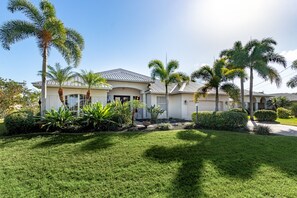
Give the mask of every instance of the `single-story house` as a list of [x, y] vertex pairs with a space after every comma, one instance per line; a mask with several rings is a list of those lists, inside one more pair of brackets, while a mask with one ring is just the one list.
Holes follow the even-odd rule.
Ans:
[[290, 101], [296, 103], [297, 101], [297, 93], [276, 93], [272, 94], [269, 94], [273, 97], [285, 97]]
[[[151, 77], [123, 69], [115, 69], [98, 73], [107, 80], [108, 85], [92, 88], [91, 93], [91, 99], [92, 103], [99, 102], [106, 104], [114, 100], [127, 101], [134, 99], [140, 100], [148, 106], [154, 105], [158, 105], [165, 110], [166, 108], [165, 85], [158, 80], [153, 81]], [[169, 86], [169, 117], [190, 120], [191, 118], [191, 114], [196, 110], [193, 94], [203, 85], [198, 83], [191, 82], [179, 84], [175, 83]], [[76, 82], [80, 80], [77, 76], [73, 81], [65, 83], [63, 87], [66, 105], [73, 111], [78, 111], [85, 103], [85, 95], [87, 91], [87, 87]], [[59, 108], [61, 105], [58, 95], [58, 85], [55, 81], [49, 80], [47, 82], [47, 92], [46, 109]], [[215, 107], [215, 91], [211, 91], [205, 98], [201, 97], [198, 105], [199, 111], [213, 111]], [[225, 111], [232, 107], [232, 103], [226, 93], [219, 91], [219, 111]], [[256, 109], [265, 107], [266, 95], [262, 93], [255, 93], [254, 107]], [[151, 117], [145, 108], [138, 111], [136, 117], [138, 119], [143, 119]], [[41, 86], [41, 82], [34, 82], [33, 85], [39, 89]], [[248, 96], [245, 101], [249, 101]], [[160, 117], [165, 117], [165, 113]]]

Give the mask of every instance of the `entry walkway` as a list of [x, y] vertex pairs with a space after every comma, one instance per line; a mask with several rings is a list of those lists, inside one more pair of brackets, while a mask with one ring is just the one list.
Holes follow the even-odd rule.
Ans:
[[270, 123], [261, 123], [254, 121], [249, 121], [247, 126], [248, 126], [249, 129], [252, 130], [254, 126], [259, 125], [269, 126], [271, 129], [273, 134], [275, 134], [287, 136], [296, 136], [297, 138], [297, 127], [293, 126], [285, 125]]

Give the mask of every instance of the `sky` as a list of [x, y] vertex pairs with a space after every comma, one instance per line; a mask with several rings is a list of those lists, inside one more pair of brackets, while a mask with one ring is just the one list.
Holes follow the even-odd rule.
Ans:
[[[83, 1], [75, 0], [50, 0], [55, 6], [57, 15], [63, 22], [66, 27], [70, 27], [81, 33], [85, 40], [85, 46], [81, 63], [76, 70], [85, 69], [92, 70], [96, 72], [119, 68], [130, 70], [141, 74], [150, 75], [150, 71], [147, 65], [151, 59], [159, 59], [165, 62], [167, 53], [168, 60], [178, 60], [180, 65], [179, 70], [188, 74], [206, 64], [211, 65], [219, 55], [221, 51], [232, 47], [234, 42], [239, 40], [245, 43], [252, 39], [261, 39], [270, 37], [277, 41], [276, 52], [286, 57], [289, 67], [292, 61], [297, 59], [297, 14], [296, 10], [297, 0], [155, 0], [87, 0]], [[31, 83], [41, 79], [37, 74], [41, 69], [42, 59], [35, 38], [29, 38], [14, 44], [9, 51], [3, 49], [0, 45], [0, 77], [20, 81], [26, 81], [31, 89]], [[297, 70], [285, 69], [279, 65], [274, 65], [283, 78], [282, 86], [278, 88], [269, 82], [265, 82], [256, 75], [254, 90], [268, 93], [287, 92], [291, 93], [297, 92], [297, 88], [293, 89], [286, 87], [286, 82], [297, 73]], [[0, 25], [9, 20], [16, 19], [28, 20], [21, 12], [11, 13], [7, 10], [8, 0], [0, 0]], [[60, 54], [55, 49], [51, 49], [48, 61], [49, 66], [59, 62], [63, 66], [67, 65]], [[32, 4], [39, 5], [40, 0], [31, 0]], [[250, 82], [246, 81], [245, 88], [248, 88]]]

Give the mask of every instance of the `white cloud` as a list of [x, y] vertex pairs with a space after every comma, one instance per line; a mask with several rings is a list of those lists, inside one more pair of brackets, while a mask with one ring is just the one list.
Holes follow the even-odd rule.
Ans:
[[297, 49], [293, 50], [285, 51], [282, 51], [280, 54], [285, 57], [288, 62], [294, 62], [292, 61], [297, 60]]

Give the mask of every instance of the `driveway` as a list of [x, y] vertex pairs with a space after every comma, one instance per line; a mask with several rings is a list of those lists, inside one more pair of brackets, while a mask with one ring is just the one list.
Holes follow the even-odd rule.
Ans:
[[269, 126], [271, 129], [273, 134], [283, 135], [286, 136], [296, 136], [297, 138], [297, 127], [293, 126], [285, 125], [270, 123], [261, 123], [253, 121], [249, 121], [247, 126], [251, 131], [255, 125], [262, 125]]

